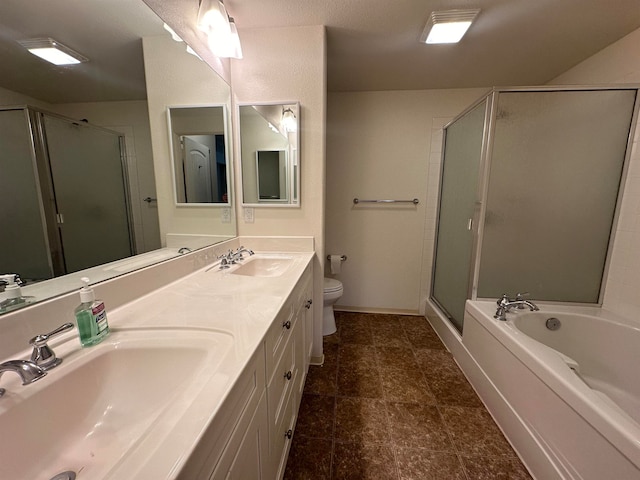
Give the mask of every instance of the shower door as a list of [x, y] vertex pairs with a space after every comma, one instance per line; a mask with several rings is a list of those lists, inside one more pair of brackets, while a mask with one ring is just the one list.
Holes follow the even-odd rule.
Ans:
[[120, 137], [115, 133], [58, 117], [42, 114], [52, 180], [66, 274], [130, 256], [134, 253], [132, 239], [122, 158]]
[[480, 261], [477, 297], [496, 298], [504, 293], [529, 292], [532, 299], [539, 300], [597, 304], [601, 302], [601, 288], [636, 97], [636, 89], [593, 90], [527, 91], [503, 91], [497, 93], [495, 120]]
[[473, 244], [474, 244], [473, 225], [477, 210], [479, 197], [478, 184], [482, 154], [487, 104], [486, 99], [456, 121], [445, 128], [444, 148], [440, 194], [440, 200], [431, 297], [449, 318], [458, 330], [462, 330], [465, 300], [470, 297], [470, 280]]
[[45, 216], [42, 201], [31, 128], [27, 108], [0, 110], [0, 191], [2, 195], [0, 202], [0, 222], [2, 229], [0, 236], [0, 273], [19, 273], [23, 280], [46, 279], [53, 277], [53, 268], [49, 252], [49, 244], [44, 220]]

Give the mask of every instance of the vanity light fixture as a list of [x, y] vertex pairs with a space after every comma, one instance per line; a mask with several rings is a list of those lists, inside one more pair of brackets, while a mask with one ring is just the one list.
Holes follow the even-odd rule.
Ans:
[[197, 23], [198, 29], [206, 33], [211, 38], [212, 35], [222, 38], [228, 38], [231, 34], [230, 24], [228, 15], [223, 3], [219, 0], [201, 0], [198, 12]]
[[452, 10], [432, 12], [419, 40], [428, 44], [440, 44], [455, 43], [459, 42], [469, 28], [476, 17], [479, 13], [481, 9], [470, 9], [466, 10]]
[[89, 59], [76, 52], [70, 48], [51, 38], [37, 38], [18, 41], [18, 43], [27, 49], [33, 54], [55, 65], [71, 65], [90, 61]]
[[230, 41], [231, 41], [230, 48], [229, 57], [239, 59], [243, 58], [241, 45], [240, 40], [235, 22], [233, 17], [229, 17], [230, 26], [231, 30], [231, 34]]
[[286, 132], [293, 132], [297, 131], [297, 120], [295, 115], [292, 109], [288, 107], [286, 108], [283, 107], [281, 123], [283, 128]]
[[209, 48], [216, 56], [224, 58], [242, 58], [242, 51], [237, 29], [234, 20], [229, 16], [223, 3], [221, 0], [200, 0], [197, 23], [199, 29], [207, 34]]

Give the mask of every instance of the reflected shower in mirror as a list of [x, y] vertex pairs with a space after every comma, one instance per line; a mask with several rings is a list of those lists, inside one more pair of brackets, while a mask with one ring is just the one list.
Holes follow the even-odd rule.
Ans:
[[173, 179], [176, 204], [229, 204], [228, 191], [228, 180], [227, 117], [225, 105], [209, 106], [168, 107], [169, 134], [173, 165]]
[[300, 112], [299, 104], [291, 102], [282, 104], [239, 105], [239, 114], [243, 204], [255, 206], [299, 206], [299, 192], [300, 176], [298, 155]]
[[[0, 60], [3, 70], [0, 80], [0, 108], [4, 114], [0, 121], [0, 171], [2, 191], [6, 195], [0, 207], [4, 238], [11, 240], [1, 243], [0, 273], [18, 273], [27, 281], [22, 292], [40, 301], [74, 290], [80, 286], [79, 276], [88, 276], [94, 283], [177, 256], [180, 247], [162, 248], [158, 204], [166, 199], [172, 202], [170, 192], [156, 188], [155, 156], [169, 154], [168, 149], [156, 150], [152, 141], [148, 77], [143, 54], [143, 40], [166, 38], [180, 47], [177, 54], [208, 67], [186, 51], [186, 44], [173, 42], [161, 19], [140, 0], [110, 0], [106, 2], [78, 2], [74, 0], [29, 0], [3, 0], [0, 4]], [[106, 186], [104, 173], [88, 170], [94, 162], [82, 160], [99, 156], [76, 151], [80, 164], [70, 168], [72, 148], [64, 135], [57, 141], [58, 133], [79, 133], [119, 139], [121, 153], [116, 154], [124, 166], [118, 189], [114, 187], [117, 181]], [[84, 202], [59, 198], [63, 187], [73, 193], [80, 171], [95, 180], [81, 182], [112, 205], [118, 204], [121, 226], [110, 228], [124, 246], [112, 255], [96, 245], [96, 222], [101, 223], [107, 211], [96, 207], [84, 216], [91, 223], [84, 223], [77, 214]], [[23, 46], [23, 41], [48, 36], [78, 52], [89, 61], [75, 65], [55, 66], [33, 55]], [[218, 81], [208, 81], [208, 90], [225, 99], [227, 112], [230, 107], [230, 87], [211, 69], [207, 69]], [[26, 215], [27, 210], [43, 221], [33, 222], [18, 235], [17, 219]], [[224, 225], [224, 237], [209, 236], [205, 241], [213, 243], [234, 235], [235, 221]], [[189, 100], [164, 103], [212, 104], [224, 102], [194, 95]], [[174, 66], [161, 58], [153, 64], [154, 71], [165, 76]], [[17, 190], [18, 176], [30, 176], [29, 188]], [[182, 225], [171, 232], [186, 235], [201, 233]], [[167, 92], [161, 84], [153, 86], [153, 96], [162, 99]], [[34, 271], [35, 254], [49, 264]], [[104, 147], [94, 140], [81, 140], [102, 153]], [[49, 158], [39, 164], [38, 157], [43, 151], [42, 144], [48, 148]], [[19, 153], [23, 163], [8, 165], [14, 153]], [[20, 256], [29, 260], [24, 265], [12, 261]], [[33, 119], [41, 116], [50, 124], [41, 124]], [[0, 301], [6, 297], [0, 281]], [[71, 244], [78, 254], [71, 255]], [[72, 212], [75, 223], [71, 232]]]

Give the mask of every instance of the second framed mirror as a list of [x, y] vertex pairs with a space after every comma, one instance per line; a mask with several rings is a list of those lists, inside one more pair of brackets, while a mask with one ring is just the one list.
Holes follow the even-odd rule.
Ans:
[[300, 108], [297, 102], [273, 104], [245, 104], [239, 106], [239, 126], [243, 205], [259, 207], [270, 206], [300, 207], [299, 134]]
[[177, 205], [189, 204], [194, 205], [229, 204], [229, 170], [227, 115], [224, 105], [208, 105], [206, 106], [172, 106], [168, 108], [168, 116], [173, 167], [175, 199]]

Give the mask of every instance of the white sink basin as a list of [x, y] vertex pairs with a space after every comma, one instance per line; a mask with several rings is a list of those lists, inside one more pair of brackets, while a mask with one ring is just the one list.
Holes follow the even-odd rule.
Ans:
[[115, 330], [99, 345], [86, 349], [79, 349], [77, 335], [54, 349], [64, 362], [32, 385], [22, 386], [18, 377], [10, 373], [3, 375], [3, 386], [8, 390], [0, 402], [0, 479], [14, 479], [47, 480], [64, 471], [76, 471], [78, 479], [119, 478], [135, 478], [134, 471], [122, 472], [121, 464], [128, 462], [137, 466], [144, 464], [143, 460], [132, 461], [131, 457], [143, 457], [154, 451], [164, 441], [204, 387], [216, 374], [216, 369], [231, 350], [233, 339], [229, 334], [204, 330], [158, 329]]
[[240, 266], [230, 271], [231, 274], [259, 277], [275, 277], [280, 276], [288, 270], [291, 266], [293, 261], [292, 257], [276, 256], [252, 256], [243, 261], [243, 262]]

